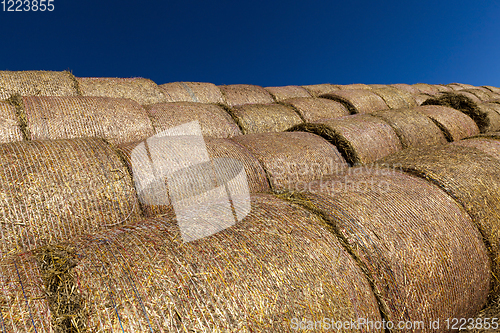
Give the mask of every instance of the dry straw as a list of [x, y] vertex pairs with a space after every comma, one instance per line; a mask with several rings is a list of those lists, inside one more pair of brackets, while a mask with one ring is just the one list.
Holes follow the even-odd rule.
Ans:
[[[173, 217], [146, 220], [134, 227], [117, 229], [77, 242], [68, 260], [76, 259], [76, 264], [67, 275], [74, 276], [74, 281], [67, 283], [80, 299], [80, 307], [72, 314], [76, 318], [85, 318], [83, 329], [89, 332], [123, 331], [132, 332], [297, 332], [295, 319], [309, 321], [356, 321], [360, 318], [375, 322], [383, 320], [369, 283], [361, 270], [321, 218], [295, 204], [283, 201], [269, 195], [256, 195], [251, 200], [252, 210], [244, 220], [214, 235], [187, 243], [183, 242]], [[4, 316], [5, 326], [14, 328], [14, 332], [33, 330], [33, 322], [38, 331], [49, 331], [51, 319], [47, 308], [60, 305], [50, 299], [32, 299], [43, 296], [40, 286], [45, 277], [40, 267], [40, 255], [27, 254], [22, 258], [16, 257], [10, 262], [2, 262], [5, 268], [0, 274], [5, 297], [12, 301]], [[25, 287], [24, 292], [19, 283], [13, 284], [8, 281], [19, 281], [16, 268]], [[367, 332], [366, 328], [351, 331]], [[25, 297], [33, 301], [26, 302]]]
[[16, 108], [12, 105], [5, 102], [0, 102], [0, 143], [6, 143], [16, 141], [23, 141], [23, 136], [17, 115]]
[[493, 99], [500, 97], [498, 94], [493, 93], [487, 89], [478, 87], [479, 88], [462, 90], [461, 92], [464, 92], [471, 93], [477, 97], [482, 102], [486, 102]]
[[445, 144], [447, 141], [443, 133], [440, 129], [430, 118], [414, 109], [402, 109], [398, 110], [393, 110], [379, 111], [372, 113], [372, 115], [380, 118], [387, 122], [394, 130], [398, 136], [402, 144], [403, 148], [419, 147]]
[[337, 147], [339, 151], [345, 159], [350, 165], [371, 163], [379, 159], [396, 152], [402, 149], [401, 142], [391, 126], [381, 119], [366, 114], [362, 115], [353, 115], [336, 119], [330, 119], [298, 125], [288, 130], [314, 133], [321, 136]]
[[418, 84], [413, 84], [413, 88], [414, 87], [421, 93], [427, 94], [430, 95], [434, 95], [438, 93], [439, 93], [439, 89], [436, 87], [432, 85], [424, 83], [416, 83]]
[[375, 111], [388, 109], [387, 105], [381, 97], [374, 93], [368, 90], [361, 90], [341, 90], [331, 93], [323, 95], [320, 97], [328, 98], [337, 101], [341, 103], [352, 113], [370, 113]]
[[405, 91], [413, 95], [419, 94], [420, 92], [415, 86], [407, 84], [392, 84], [388, 86], [390, 86], [395, 88], [399, 90]]
[[489, 121], [488, 122], [488, 126], [484, 128], [483, 132], [490, 132], [499, 131], [500, 129], [500, 105], [499, 105], [495, 103], [480, 103], [482, 104], [478, 104], [478, 109], [482, 112], [486, 114]]
[[339, 88], [338, 87], [331, 84], [326, 83], [326, 84], [306, 85], [301, 86], [306, 89], [313, 97], [318, 97], [324, 94], [332, 92], [339, 90]]
[[498, 94], [500, 94], [500, 88], [492, 86], [481, 86], [486, 89], [487, 89], [492, 92]]
[[425, 102], [429, 99], [433, 98], [433, 96], [426, 94], [419, 93], [414, 95], [413, 96], [418, 106], [420, 105], [424, 105], [424, 101]]
[[0, 71], [0, 100], [5, 100], [15, 95], [22, 95], [27, 96], [31, 95], [38, 96], [74, 96], [78, 94], [73, 75], [69, 72], [37, 71]]
[[224, 104], [223, 96], [219, 88], [214, 83], [192, 82], [175, 82], [159, 85], [165, 94], [168, 102], [180, 102], [184, 101], [191, 102], [207, 103], [220, 104]]
[[338, 89], [343, 90], [369, 90], [373, 89], [368, 85], [359, 83], [355, 84], [341, 85], [335, 85]]
[[166, 102], [167, 100], [166, 96], [156, 83], [149, 79], [141, 78], [107, 78], [79, 77], [77, 79], [80, 92], [84, 96], [106, 97], [119, 98], [129, 98], [137, 102], [142, 105], [145, 105]]
[[301, 98], [294, 98], [285, 100], [281, 103], [291, 106], [297, 110], [301, 117], [303, 119], [308, 122], [316, 121], [322, 119], [327, 119], [336, 118], [349, 115], [349, 111], [347, 109], [342, 103], [328, 99], [311, 97], [303, 97]]
[[450, 87], [446, 85], [440, 84], [436, 84], [438, 85], [433, 85], [433, 87], [434, 87], [440, 92], [454, 92], [453, 88]]
[[117, 144], [140, 140], [149, 137], [155, 132], [145, 109], [135, 101], [129, 99], [98, 97], [85, 97], [81, 96], [67, 97], [44, 97], [28, 96], [22, 98], [22, 113], [25, 117], [28, 134], [28, 138], [32, 140], [43, 140], [66, 139], [81, 137], [101, 137], [112, 143]]
[[238, 126], [224, 108], [218, 105], [192, 102], [175, 102], [171, 103], [162, 103], [150, 105], [146, 107], [156, 133], [162, 132], [170, 128], [184, 124], [193, 121], [199, 121], [203, 135], [214, 137], [224, 138], [241, 135], [241, 131]]
[[259, 160], [266, 172], [273, 191], [276, 192], [291, 191], [302, 183], [317, 179], [340, 172], [346, 169], [348, 165], [336, 148], [323, 138], [314, 134], [301, 132], [284, 132], [280, 133], [274, 133], [252, 134], [236, 137], [232, 139], [246, 147]]
[[449, 318], [471, 318], [486, 304], [490, 281], [489, 277], [490, 267], [488, 255], [480, 234], [464, 209], [436, 186], [424, 180], [393, 170], [374, 169], [362, 167], [351, 169], [345, 174], [309, 183], [305, 192], [292, 193], [291, 197], [325, 218], [371, 280], [386, 320], [395, 322], [424, 322], [426, 326], [399, 331], [395, 324], [394, 331], [436, 332], [429, 325], [430, 321], [438, 320], [442, 323]]
[[263, 88], [259, 86], [254, 85], [238, 84], [231, 85], [219, 86], [220, 89], [228, 106], [232, 107], [234, 106], [246, 104], [260, 104], [273, 103], [274, 101], [273, 97]]
[[291, 86], [272, 87], [268, 87], [264, 88], [274, 97], [274, 99], [278, 102], [291, 98], [304, 97], [311, 97], [311, 95], [304, 87], [289, 85]]
[[493, 99], [495, 100], [490, 100], [489, 103], [500, 104], [500, 99]]
[[456, 91], [467, 89], [472, 89], [476, 88], [475, 86], [467, 84], [459, 83], [451, 83], [446, 85]]
[[474, 136], [479, 134], [479, 129], [476, 123], [467, 115], [457, 110], [450, 107], [433, 105], [429, 105], [425, 106], [421, 106], [413, 109], [424, 114], [436, 123], [436, 124], [443, 132], [448, 141], [455, 141]]
[[452, 144], [431, 148], [405, 150], [384, 159], [380, 163], [389, 167], [396, 166], [426, 179], [438, 185], [465, 208], [481, 232], [492, 258], [493, 283], [494, 281], [493, 295], [499, 294], [500, 290], [499, 278], [500, 274], [500, 225], [498, 217], [500, 213], [500, 180], [498, 176], [500, 172], [500, 162], [496, 159], [475, 148], [459, 146]]
[[1, 257], [10, 251], [32, 249], [53, 242], [72, 238], [83, 233], [99, 231], [110, 225], [135, 221], [141, 215], [131, 177], [124, 163], [108, 144], [99, 139], [75, 139], [69, 140], [18, 142], [0, 145], [0, 192], [2, 197], [0, 219], [2, 227]]
[[500, 137], [497, 136], [496, 139], [493, 135], [493, 137], [478, 137], [472, 138], [465, 140], [461, 140], [454, 143], [455, 145], [470, 147], [478, 149], [491, 156], [499, 160], [500, 160], [500, 140], [499, 142]]
[[413, 105], [408, 104], [407, 102], [396, 89], [386, 88], [372, 88], [371, 91], [380, 96], [385, 102], [390, 109], [394, 109], [407, 108], [412, 106], [416, 106], [416, 102], [414, 101]]
[[231, 110], [232, 116], [240, 126], [244, 134], [271, 132], [280, 132], [303, 122], [300, 116], [292, 107], [280, 104], [248, 104], [235, 107]]

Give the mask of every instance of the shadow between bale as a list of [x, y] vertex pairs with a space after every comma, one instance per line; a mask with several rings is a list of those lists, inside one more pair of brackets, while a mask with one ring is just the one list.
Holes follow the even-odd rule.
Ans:
[[375, 111], [388, 109], [387, 105], [381, 97], [373, 92], [367, 89], [361, 89], [357, 90], [341, 90], [322, 95], [319, 97], [331, 99], [337, 101], [341, 103], [348, 109], [351, 114], [364, 113], [370, 113]]
[[311, 95], [305, 88], [298, 86], [282, 86], [278, 87], [265, 87], [264, 89], [268, 91], [274, 98], [278, 102], [291, 98], [298, 98], [311, 97]]
[[20, 119], [18, 117], [16, 107], [6, 102], [0, 102], [0, 143], [6, 143], [16, 141], [23, 141], [23, 133], [21, 129], [20, 123]]
[[301, 98], [286, 99], [281, 103], [283, 104], [291, 106], [297, 110], [302, 119], [303, 119], [307, 122], [311, 122], [323, 119], [331, 119], [349, 115], [349, 112], [342, 103], [328, 99], [312, 97], [305, 97]]
[[326, 84], [306, 85], [300, 86], [306, 89], [313, 97], [318, 97], [321, 95], [332, 92], [338, 90], [339, 90], [339, 88], [331, 84], [325, 83]]

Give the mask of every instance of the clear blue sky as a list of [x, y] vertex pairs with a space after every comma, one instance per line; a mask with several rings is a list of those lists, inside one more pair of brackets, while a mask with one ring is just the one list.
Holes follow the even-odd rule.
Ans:
[[245, 83], [265, 86], [326, 83], [346, 84], [353, 83], [444, 83], [457, 82], [500, 87], [500, 0], [454, 1], [363, 1], [359, 0], [339, 1], [240, 1], [236, 0], [212, 1], [178, 1], [54, 0], [54, 12], [0, 12], [1, 51], [0, 70], [70, 70], [77, 76], [147, 77], [159, 84], [176, 81], [201, 81], [225, 84]]

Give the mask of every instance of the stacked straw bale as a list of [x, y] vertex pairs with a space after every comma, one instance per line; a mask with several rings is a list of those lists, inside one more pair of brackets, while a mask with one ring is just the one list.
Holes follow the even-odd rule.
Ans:
[[429, 99], [433, 98], [433, 96], [426, 94], [418, 93], [420, 94], [417, 94], [413, 95], [418, 106], [419, 105], [424, 105], [424, 102], [428, 100]]
[[5, 102], [0, 102], [0, 143], [6, 143], [16, 141], [23, 141], [23, 135], [18, 119], [16, 109], [15, 107]]
[[476, 96], [482, 102], [486, 102], [492, 99], [498, 98], [500, 96], [499, 95], [492, 92], [487, 89], [483, 88], [477, 88], [473, 89], [468, 89], [460, 91], [470, 93]]
[[[492, 274], [496, 277], [500, 276], [500, 222], [498, 218], [500, 214], [500, 180], [498, 176], [500, 172], [500, 161], [475, 148], [460, 146], [452, 144], [442, 146], [424, 149], [407, 149], [381, 160], [381, 164], [390, 167], [397, 166], [408, 172], [422, 177], [436, 184], [462, 205], [473, 219], [484, 239], [492, 258]], [[493, 291], [491, 295], [498, 295], [500, 291], [500, 285], [494, 277]]]
[[271, 132], [280, 132], [303, 122], [300, 116], [292, 107], [280, 104], [249, 104], [245, 105], [237, 106], [231, 110], [231, 114], [242, 130], [243, 134]]
[[432, 85], [424, 83], [417, 83], [412, 85], [421, 93], [427, 94], [430, 95], [435, 95], [439, 93], [439, 89], [436, 87]]
[[2, 225], [1, 258], [9, 251], [17, 250], [22, 251], [73, 237], [83, 233], [99, 231], [110, 225], [134, 221], [141, 216], [134, 187], [126, 166], [110, 146], [101, 139], [75, 139], [67, 140], [17, 142], [0, 145], [1, 209], [0, 221]]
[[495, 138], [496, 137], [476, 137], [465, 140], [461, 140], [453, 143], [460, 146], [472, 147], [478, 149], [491, 156], [499, 160], [500, 160], [500, 144], [499, 137]]
[[281, 103], [293, 107], [305, 121], [310, 122], [316, 121], [322, 119], [327, 119], [336, 118], [349, 115], [349, 111], [347, 109], [342, 103], [328, 99], [312, 97], [302, 97], [300, 98], [294, 98], [285, 100]]
[[488, 120], [488, 124], [489, 125], [484, 128], [483, 132], [490, 132], [499, 131], [500, 129], [500, 105], [495, 103], [480, 103], [482, 104], [477, 104], [479, 110], [487, 115]]
[[476, 95], [469, 91], [471, 90], [464, 90], [466, 89], [455, 92], [457, 93], [457, 94], [465, 96], [474, 102], [478, 104], [482, 103], [483, 101]]
[[142, 105], [154, 104], [168, 101], [163, 91], [156, 83], [149, 79], [141, 78], [112, 78], [100, 77], [96, 78], [92, 77], [81, 77], [77, 78], [79, 90], [83, 96], [107, 97], [118, 98], [129, 98], [137, 102]]
[[404, 149], [414, 147], [419, 147], [437, 145], [448, 143], [444, 134], [440, 129], [430, 118], [414, 109], [402, 109], [398, 110], [393, 110], [379, 111], [372, 113], [372, 115], [380, 118], [387, 122], [394, 130], [398, 136]]
[[500, 94], [500, 88], [492, 86], [481, 86], [486, 89], [487, 89], [492, 92], [498, 94]]
[[156, 133], [159, 133], [173, 127], [197, 120], [199, 121], [203, 135], [214, 137], [225, 138], [243, 134], [238, 126], [222, 106], [211, 104], [188, 102], [174, 102], [172, 103], [162, 103], [146, 106], [149, 115]]
[[492, 99], [494, 100], [490, 100], [489, 103], [500, 104], [500, 99]]
[[191, 102], [207, 103], [220, 104], [224, 104], [224, 98], [219, 88], [214, 83], [192, 82], [173, 82], [160, 85], [158, 86], [163, 90], [168, 102], [180, 102], [184, 101]]
[[359, 83], [355, 84], [341, 85], [335, 85], [338, 89], [343, 90], [369, 90], [373, 89], [368, 85]]
[[322, 95], [321, 97], [331, 99], [337, 101], [341, 103], [352, 113], [370, 113], [376, 111], [388, 109], [388, 106], [380, 96], [369, 90], [361, 90], [342, 90], [336, 91], [332, 93]]
[[31, 96], [74, 96], [78, 95], [75, 81], [73, 76], [70, 72], [38, 71], [0, 71], [0, 100], [5, 100], [15, 95]]
[[440, 92], [452, 92], [454, 91], [453, 88], [450, 87], [445, 85], [439, 84], [433, 86]]
[[225, 101], [228, 106], [232, 107], [245, 104], [259, 104], [274, 103], [274, 100], [270, 93], [263, 88], [259, 86], [254, 85], [238, 84], [231, 85], [219, 86], [222, 93]]
[[399, 90], [405, 91], [413, 95], [419, 94], [421, 92], [415, 86], [407, 84], [392, 84], [388, 86], [390, 86], [395, 88]]
[[338, 87], [331, 84], [317, 84], [315, 85], [303, 85], [302, 87], [306, 89], [313, 97], [318, 97], [324, 94], [326, 94], [340, 89]]
[[76, 96], [72, 97], [28, 96], [22, 98], [17, 105], [25, 123], [28, 138], [32, 140], [43, 140], [66, 139], [81, 137], [98, 137], [103, 138], [114, 144], [136, 141], [146, 138], [154, 134], [154, 129], [145, 109], [135, 101], [128, 99], [117, 98]]
[[302, 183], [341, 172], [349, 166], [337, 150], [337, 148], [321, 137], [314, 134], [302, 132], [283, 132], [281, 133], [272, 133], [252, 134], [236, 137], [232, 139], [246, 147], [259, 160], [266, 172], [273, 191], [276, 192], [291, 191]]
[[372, 88], [371, 92], [373, 92], [382, 98], [390, 109], [398, 109], [411, 107], [416, 105], [414, 98], [412, 106], [407, 102], [405, 98], [395, 89], [385, 88]]
[[[409, 332], [431, 332], [442, 331], [429, 328], [429, 321], [440, 320], [441, 324], [448, 318], [469, 318], [475, 315], [486, 303], [490, 282], [490, 265], [488, 255], [479, 233], [470, 217], [464, 209], [436, 186], [424, 180], [398, 171], [363, 167], [350, 169], [348, 173], [320, 181], [315, 181], [307, 185], [306, 191], [293, 193], [291, 197], [325, 218], [371, 280], [386, 320], [395, 322], [394, 331]], [[424, 322], [424, 327], [398, 330], [396, 325], [399, 321]]]
[[467, 89], [472, 89], [476, 88], [475, 86], [467, 84], [459, 83], [451, 83], [446, 85], [456, 91]]
[[[360, 318], [381, 322], [382, 318], [369, 283], [356, 263], [320, 218], [298, 206], [269, 195], [257, 195], [252, 198], [250, 214], [241, 222], [209, 237], [186, 243], [182, 241], [173, 216], [161, 219], [151, 219], [129, 228], [121, 228], [78, 241], [74, 246], [57, 246], [2, 262], [5, 268], [0, 274], [0, 280], [5, 297], [11, 300], [10, 308], [5, 309], [4, 322], [16, 332], [34, 330], [47, 332], [57, 327], [63, 332], [89, 331], [162, 332], [192, 331], [201, 332], [295, 332], [298, 323], [292, 318], [308, 321], [356, 321]], [[53, 283], [47, 269], [55, 266], [48, 257], [56, 252], [57, 258], [70, 263], [63, 283]], [[67, 288], [47, 294], [61, 296], [44, 298], [43, 282], [53, 289], [62, 285]], [[71, 299], [73, 307], [66, 307], [68, 311], [48, 312], [49, 308], [58, 308], [65, 299]], [[353, 332], [382, 331], [365, 329], [353, 330]], [[23, 281], [22, 285], [10, 281]], [[36, 301], [26, 302], [25, 297]]]
[[311, 95], [304, 87], [289, 85], [291, 86], [269, 87], [264, 88], [274, 97], [274, 99], [278, 102], [288, 99], [292, 98], [305, 97], [311, 97]]
[[425, 106], [421, 106], [413, 109], [424, 114], [435, 122], [436, 124], [443, 132], [448, 141], [455, 141], [474, 136], [479, 134], [479, 129], [476, 123], [467, 115], [457, 110], [450, 107], [433, 105], [429, 105]]
[[289, 129], [289, 131], [298, 131], [314, 133], [321, 136], [337, 147], [340, 153], [350, 165], [371, 163], [396, 152], [402, 149], [401, 142], [392, 127], [383, 120], [367, 114], [353, 115], [336, 119], [330, 119], [314, 122], [301, 124]]

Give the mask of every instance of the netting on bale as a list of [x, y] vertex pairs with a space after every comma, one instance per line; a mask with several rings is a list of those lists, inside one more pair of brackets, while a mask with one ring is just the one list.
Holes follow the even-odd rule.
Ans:
[[140, 140], [154, 134], [154, 129], [145, 109], [135, 101], [129, 99], [97, 97], [72, 96], [74, 97], [27, 96], [21, 98], [17, 106], [21, 108], [20, 112], [26, 123], [26, 132], [30, 140], [43, 140], [66, 139], [81, 137], [102, 137], [112, 143], [116, 144]]
[[331, 99], [337, 101], [341, 103], [352, 113], [370, 113], [375, 111], [388, 109], [387, 105], [381, 97], [374, 93], [369, 90], [341, 90], [337, 91], [327, 94], [321, 95], [321, 97]]
[[311, 97], [311, 95], [304, 87], [290, 85], [290, 86], [269, 87], [263, 88], [266, 90], [272, 95], [277, 102], [279, 102], [290, 98], [305, 97]]
[[402, 149], [401, 143], [397, 135], [390, 125], [381, 119], [365, 114], [348, 116], [336, 119], [329, 119], [308, 123], [300, 124], [289, 129], [289, 131], [297, 131], [314, 133], [321, 136], [337, 147], [340, 153], [350, 165], [371, 163], [381, 158], [394, 153]]
[[331, 84], [330, 84], [324, 83], [326, 84], [306, 85], [301, 86], [306, 89], [313, 97], [318, 97], [321, 95], [332, 92], [333, 91], [339, 90], [339, 88]]
[[50, 71], [0, 71], [0, 100], [5, 100], [15, 95], [22, 95], [26, 96], [30, 95], [39, 96], [74, 96], [78, 94], [75, 82], [71, 73], [66, 71], [62, 72]]
[[380, 161], [381, 164], [390, 167], [396, 166], [408, 172], [424, 178], [436, 184], [463, 206], [472, 218], [482, 235], [492, 258], [493, 283], [493, 295], [498, 295], [500, 291], [499, 284], [497, 279], [500, 275], [500, 223], [498, 217], [500, 213], [500, 180], [498, 176], [500, 172], [500, 161], [475, 148], [459, 146], [454, 144], [449, 144], [437, 147], [422, 149], [410, 149], [399, 152]]
[[156, 83], [149, 79], [141, 78], [127, 78], [87, 77], [79, 77], [77, 78], [79, 90], [83, 96], [107, 97], [118, 98], [128, 98], [133, 100], [142, 105], [145, 105], [166, 102], [167, 100], [166, 96]]
[[302, 132], [283, 132], [281, 133], [273, 133], [251, 134], [232, 138], [232, 140], [238, 142], [244, 146], [259, 160], [267, 174], [272, 190], [276, 192], [291, 191], [302, 183], [341, 172], [349, 166], [336, 148], [323, 138], [314, 134]]
[[159, 86], [165, 94], [168, 102], [180, 102], [184, 101], [191, 102], [207, 103], [220, 104], [224, 104], [224, 99], [219, 87], [212, 83], [196, 82], [173, 82], [160, 85]]
[[479, 129], [476, 123], [467, 115], [457, 110], [450, 107], [433, 105], [428, 105], [426, 106], [421, 106], [414, 109], [432, 119], [443, 132], [448, 141], [455, 141], [474, 136], [479, 134]]
[[[79, 241], [67, 251], [66, 260], [73, 262], [64, 279], [68, 292], [56, 290], [57, 299], [43, 297], [43, 285], [53, 289], [56, 283], [47, 283], [46, 267], [53, 266], [45, 253], [63, 253], [62, 246], [51, 248], [41, 253], [30, 253], [2, 263], [5, 269], [0, 272], [3, 295], [11, 300], [9, 308], [4, 309], [4, 324], [15, 332], [48, 331], [55, 328], [57, 322], [67, 323], [60, 332], [78, 331], [101, 332], [116, 331], [137, 332], [295, 332], [302, 325], [322, 320], [357, 322], [360, 317], [372, 322], [383, 321], [369, 283], [355, 262], [320, 218], [300, 207], [268, 195], [256, 195], [251, 200], [251, 210], [243, 220], [213, 235], [190, 242], [182, 242], [179, 228], [172, 217], [148, 220], [129, 228], [120, 228]], [[66, 311], [52, 312], [47, 311], [61, 305], [70, 292], [75, 305]], [[351, 329], [356, 332], [384, 331], [364, 327]], [[62, 321], [61, 317], [75, 319]]]
[[274, 103], [273, 97], [263, 88], [259, 86], [254, 85], [238, 84], [229, 85], [219, 86], [224, 98], [226, 104], [231, 107], [239, 105], [248, 104], [259, 104]]
[[500, 137], [495, 138], [495, 137], [476, 137], [465, 140], [461, 140], [453, 143], [460, 146], [472, 147], [482, 151], [487, 154], [499, 160], [500, 160]]
[[271, 132], [280, 132], [303, 122], [299, 115], [292, 107], [280, 104], [247, 104], [232, 108], [231, 113], [233, 117], [240, 126], [244, 134]]
[[[386, 320], [395, 322], [394, 331], [407, 332], [433, 332], [440, 331], [428, 326], [430, 322], [440, 319], [440, 323], [449, 318], [471, 318], [486, 304], [490, 283], [490, 262], [480, 234], [470, 217], [464, 209], [436, 186], [424, 180], [395, 170], [360, 167], [350, 169], [345, 174], [309, 183], [303, 190], [289, 195], [292, 201], [297, 201], [325, 218], [348, 248], [372, 282]], [[401, 321], [415, 323], [424, 321], [424, 326], [399, 328], [395, 324]]]
[[394, 130], [398, 136], [404, 148], [438, 145], [447, 143], [445, 136], [438, 126], [429, 118], [415, 109], [400, 109], [398, 110], [390, 110], [374, 112], [372, 115], [380, 118], [387, 122]]
[[23, 135], [17, 115], [16, 108], [8, 103], [0, 101], [0, 143], [6, 143], [16, 141], [23, 141]]
[[380, 96], [385, 102], [390, 109], [395, 109], [406, 108], [417, 105], [415, 101], [413, 105], [409, 105], [407, 102], [400, 94], [396, 89], [386, 88], [372, 88], [371, 91]]
[[2, 241], [0, 246], [1, 258], [10, 251], [23, 251], [50, 243], [72, 238], [86, 232], [96, 232], [114, 224], [133, 222], [141, 215], [131, 177], [124, 163], [109, 145], [100, 139], [74, 139], [68, 140], [17, 142], [0, 145], [0, 194], [2, 198], [0, 206], [0, 216]]
[[174, 102], [172, 103], [162, 103], [146, 106], [149, 115], [156, 133], [159, 133], [172, 127], [196, 120], [200, 123], [203, 135], [214, 137], [226, 138], [242, 134], [238, 126], [232, 118], [222, 106], [211, 104], [188, 102]]
[[282, 103], [286, 105], [290, 105], [298, 111], [300, 115], [305, 121], [310, 122], [322, 119], [327, 119], [336, 118], [349, 115], [349, 111], [347, 109], [342, 103], [328, 99], [323, 98], [309, 97], [305, 97], [301, 98], [295, 98], [284, 100]]
[[412, 85], [421, 93], [430, 95], [434, 95], [438, 93], [439, 93], [439, 89], [436, 87], [432, 85], [424, 83], [417, 83]]

